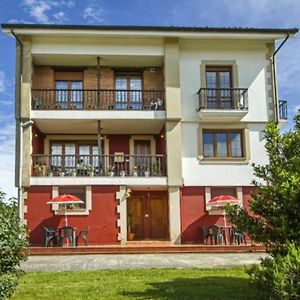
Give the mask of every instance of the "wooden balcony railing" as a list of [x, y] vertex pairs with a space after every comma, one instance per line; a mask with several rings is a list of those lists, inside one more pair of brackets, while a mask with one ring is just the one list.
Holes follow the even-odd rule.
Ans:
[[287, 101], [283, 100], [279, 100], [279, 119], [283, 120], [287, 120], [288, 119], [287, 110]]
[[32, 89], [32, 109], [35, 110], [165, 110], [165, 94], [163, 90], [85, 90], [69, 90], [47, 89]]
[[32, 176], [94, 176], [123, 176], [121, 177], [132, 176], [136, 177], [140, 176], [149, 177], [153, 177], [166, 176], [166, 159], [165, 155], [131, 155], [127, 154], [121, 155], [51, 155], [36, 154], [32, 156], [33, 165], [32, 172]]
[[223, 109], [244, 110], [248, 110], [248, 95], [247, 93], [248, 89], [236, 88], [202, 88], [198, 91], [199, 99], [199, 110], [204, 109]]

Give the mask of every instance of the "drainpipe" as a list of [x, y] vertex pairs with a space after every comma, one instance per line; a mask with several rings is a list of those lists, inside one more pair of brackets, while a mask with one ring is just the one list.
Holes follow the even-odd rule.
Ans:
[[18, 166], [18, 173], [16, 183], [18, 190], [18, 214], [20, 222], [24, 221], [23, 220], [23, 211], [22, 178], [23, 149], [23, 130], [21, 118], [21, 89], [23, 70], [23, 43], [14, 32], [11, 28], [11, 34], [15, 37], [16, 41], [20, 48], [19, 72], [20, 77], [16, 79], [16, 100], [18, 104], [18, 109], [16, 106], [16, 121], [19, 122], [19, 130], [16, 130], [16, 145], [18, 145], [18, 152], [19, 160], [17, 164], [17, 159], [15, 159], [16, 167]]
[[272, 65], [272, 69], [274, 93], [274, 105], [275, 123], [278, 124], [279, 122], [278, 113], [278, 99], [277, 86], [276, 73], [275, 56], [279, 51], [284, 44], [285, 44], [289, 37], [289, 35], [288, 33], [286, 37], [284, 40], [279, 46], [276, 50], [271, 57]]

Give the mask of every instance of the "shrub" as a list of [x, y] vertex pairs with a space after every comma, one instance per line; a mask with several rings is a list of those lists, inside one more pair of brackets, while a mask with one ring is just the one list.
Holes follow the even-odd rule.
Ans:
[[272, 296], [279, 299], [300, 299], [300, 248], [295, 246], [294, 244], [288, 244], [288, 250], [286, 255], [278, 255], [274, 257], [269, 257], [262, 260], [261, 264], [253, 266], [246, 270], [246, 271], [250, 276], [252, 282], [258, 285], [262, 288], [272, 293]]
[[12, 199], [8, 202], [4, 202], [5, 194], [0, 191], [0, 299], [4, 299], [10, 297], [17, 287], [18, 278], [22, 272], [19, 270], [20, 262], [26, 260], [27, 256], [27, 250], [28, 244], [26, 227], [20, 224], [18, 217], [17, 205], [14, 199]]

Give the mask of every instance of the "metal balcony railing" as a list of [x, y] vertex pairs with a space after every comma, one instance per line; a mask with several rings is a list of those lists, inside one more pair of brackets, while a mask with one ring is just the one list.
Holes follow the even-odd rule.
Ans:
[[248, 89], [236, 88], [202, 88], [198, 91], [199, 99], [199, 111], [202, 109], [209, 109], [244, 110], [248, 110], [248, 95], [247, 93]]
[[35, 110], [165, 110], [165, 92], [162, 90], [110, 90], [106, 89], [86, 90], [39, 89], [32, 89], [32, 109]]
[[32, 171], [32, 176], [94, 176], [123, 176], [136, 176], [153, 177], [166, 176], [166, 156], [158, 154], [156, 155], [130, 155], [128, 154], [120, 155], [55, 155], [33, 154], [32, 159], [33, 164]]
[[279, 119], [286, 120], [288, 119], [287, 110], [287, 101], [283, 100], [279, 100]]

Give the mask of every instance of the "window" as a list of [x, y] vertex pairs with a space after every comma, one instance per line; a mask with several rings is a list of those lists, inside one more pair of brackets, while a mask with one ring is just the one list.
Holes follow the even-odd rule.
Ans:
[[217, 196], [224, 195], [228, 195], [232, 196], [237, 197], [237, 192], [235, 187], [212, 187], [211, 190], [211, 198], [213, 198]]
[[83, 109], [83, 72], [56, 72], [55, 75], [56, 100], [56, 108], [63, 109]]
[[137, 73], [129, 72], [127, 73], [116, 73], [115, 79], [116, 99], [116, 109], [129, 109], [127, 108], [136, 109], [142, 109], [143, 105], [142, 100], [142, 73]]
[[232, 97], [233, 99], [232, 90], [232, 72], [231, 67], [212, 67], [206, 66], [206, 86], [207, 108], [216, 109], [229, 109], [233, 108], [233, 104]]
[[[79, 141], [81, 142], [52, 142], [50, 150], [51, 158], [51, 169], [54, 175], [59, 175], [63, 171], [65, 176], [72, 175], [73, 172], [85, 172], [86, 174], [76, 174], [79, 175], [87, 175], [88, 168], [92, 166], [95, 173], [99, 172], [99, 157], [98, 146], [96, 142]], [[102, 155], [104, 155], [104, 142], [102, 139], [102, 148], [101, 146]]]
[[[73, 187], [59, 187], [59, 195], [68, 194], [74, 195], [84, 202], [84, 203], [73, 204], [69, 204], [67, 207], [67, 210], [76, 210], [80, 209], [80, 210], [84, 209], [85, 211], [86, 207], [86, 191], [85, 187], [75, 186], [71, 186]], [[60, 209], [64, 209], [64, 205], [60, 203], [59, 208]]]
[[244, 156], [243, 149], [243, 134], [241, 130], [203, 130], [203, 154], [204, 158], [241, 158]]

